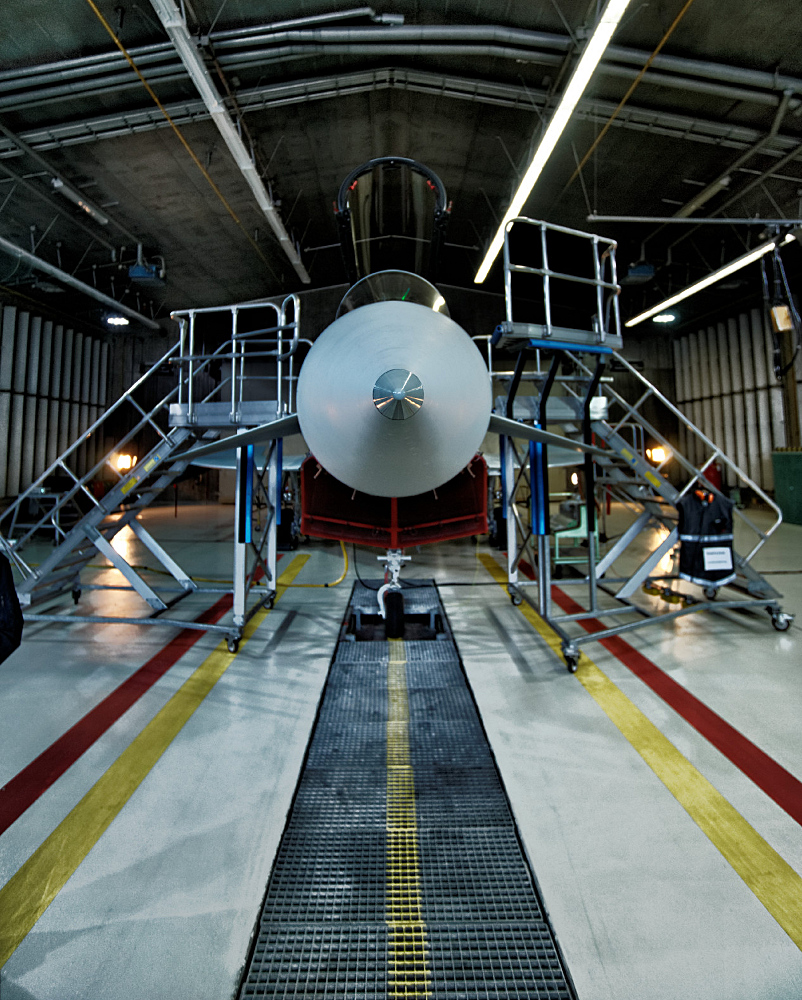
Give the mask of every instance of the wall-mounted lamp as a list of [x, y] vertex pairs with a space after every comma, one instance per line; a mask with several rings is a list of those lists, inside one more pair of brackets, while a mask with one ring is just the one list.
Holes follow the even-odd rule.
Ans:
[[111, 314], [106, 317], [105, 321], [108, 325], [120, 327], [128, 326], [130, 323], [129, 319], [123, 316]]

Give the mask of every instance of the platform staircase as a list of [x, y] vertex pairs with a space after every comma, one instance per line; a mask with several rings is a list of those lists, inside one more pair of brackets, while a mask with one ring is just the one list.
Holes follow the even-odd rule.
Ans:
[[[587, 575], [564, 583], [587, 584], [589, 611], [570, 615], [555, 615], [551, 600], [551, 559], [548, 478], [542, 450], [512, 439], [502, 439], [502, 482], [507, 531], [508, 582], [513, 601], [528, 600], [560, 634], [568, 668], [576, 669], [579, 644], [690, 612], [754, 607], [768, 611], [775, 629], [785, 630], [793, 619], [779, 607], [780, 595], [754, 567], [752, 560], [783, 521], [780, 509], [764, 491], [619, 352], [622, 345], [618, 312], [614, 244], [596, 236], [524, 218], [509, 222], [505, 242], [505, 281], [507, 317], [490, 338], [490, 365], [500, 352], [517, 354], [516, 368], [502, 379], [507, 393], [496, 400], [496, 412], [602, 447], [607, 454], [585, 459]], [[704, 608], [696, 596], [670, 587], [677, 574], [660, 572], [659, 565], [678, 544], [677, 503], [698, 486], [722, 496], [721, 481], [712, 468], [725, 469], [730, 479], [750, 488], [757, 500], [772, 512], [773, 520], [767, 529], [759, 527], [743, 508], [732, 511], [751, 542], [747, 554], [732, 553], [737, 579], [719, 594], [714, 586], [704, 589]], [[550, 307], [551, 285], [558, 279], [591, 286], [597, 306], [587, 330], [554, 326]], [[556, 272], [549, 266], [548, 241], [554, 231], [590, 245], [594, 267], [591, 278]], [[609, 498], [627, 506], [634, 516], [629, 528], [602, 553], [596, 550], [596, 501]], [[539, 324], [515, 322], [514, 276], [521, 273], [542, 277], [545, 321]], [[509, 233], [517, 224], [540, 229], [535, 263], [517, 264], [511, 260]], [[646, 401], [663, 410], [660, 417], [684, 426], [686, 440], [702, 461], [693, 462], [643, 414]], [[624, 577], [613, 576], [615, 565], [632, 564], [621, 558], [642, 534], [655, 526], [653, 549]], [[628, 620], [591, 635], [570, 634], [567, 623], [594, 617], [616, 617]], [[663, 614], [633, 599], [641, 588], [683, 606]], [[616, 391], [609, 369], [626, 372], [640, 393], [633, 403]], [[666, 458], [655, 464], [644, 454], [644, 441], [664, 447]], [[518, 570], [529, 561], [536, 569], [536, 581], [524, 580]], [[530, 395], [517, 393], [523, 379], [533, 383]], [[529, 517], [521, 501], [522, 493], [529, 496]], [[617, 601], [599, 601], [601, 592]]]
[[[0, 519], [0, 549], [14, 566], [18, 595], [26, 620], [72, 620], [68, 614], [36, 614], [35, 608], [69, 593], [76, 605], [84, 589], [132, 589], [150, 609], [149, 619], [193, 628], [193, 623], [166, 619], [163, 613], [197, 590], [220, 594], [221, 588], [201, 587], [146, 529], [138, 516], [180, 478], [190, 463], [181, 456], [198, 442], [216, 440], [224, 430], [237, 432], [276, 418], [291, 401], [295, 377], [292, 361], [298, 342], [300, 315], [297, 297], [291, 296], [280, 305], [261, 302], [174, 314], [180, 328], [179, 339], [4, 511]], [[233, 623], [197, 626], [225, 631], [235, 646], [249, 614], [246, 604], [249, 593], [258, 597], [257, 607], [275, 593], [275, 487], [268, 475], [281, 478], [273, 449], [263, 467], [256, 470], [266, 514], [255, 537], [249, 530], [248, 551], [235, 551], [233, 584], [234, 604]], [[157, 563], [156, 573], [171, 579], [157, 588], [113, 544], [114, 537], [128, 527]], [[202, 319], [220, 320], [219, 313], [231, 326], [215, 350], [196, 349], [196, 324]], [[123, 576], [122, 584], [88, 583], [82, 571], [104, 559]], [[145, 441], [150, 445], [132, 468], [119, 471], [116, 460], [125, 452], [142, 448]], [[240, 315], [244, 310], [253, 316], [268, 314], [267, 324], [242, 332]], [[270, 380], [269, 399], [247, 400], [248, 386]], [[96, 441], [115, 442], [97, 461], [86, 463], [86, 452]], [[156, 392], [167, 371], [174, 385], [165, 393]], [[51, 550], [42, 558], [42, 534], [54, 537]], [[108, 478], [110, 471], [118, 480], [104, 493], [96, 488]], [[91, 620], [138, 622], [142, 617], [102, 619], [91, 615]], [[55, 493], [50, 490], [55, 477], [68, 487]], [[221, 374], [218, 384], [208, 374], [216, 368]], [[126, 430], [115, 438], [113, 432], [123, 426]], [[247, 520], [251, 509], [237, 514]], [[261, 374], [253, 375], [254, 360]]]

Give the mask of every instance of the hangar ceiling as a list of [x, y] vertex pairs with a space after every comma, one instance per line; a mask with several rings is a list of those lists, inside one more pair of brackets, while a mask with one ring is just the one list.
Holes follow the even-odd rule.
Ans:
[[[68, 0], [6, 0], [0, 11], [0, 287], [9, 293], [100, 323], [107, 307], [61, 281], [62, 271], [149, 319], [165, 320], [171, 309], [220, 304], [344, 282], [332, 205], [341, 181], [353, 168], [372, 157], [394, 155], [419, 159], [441, 176], [453, 205], [441, 273], [443, 282], [468, 288], [533, 148], [560, 96], [601, 5], [585, 0], [405, 0], [371, 8], [308, 0], [182, 0], [186, 31], [309, 275], [309, 287], [288, 258], [221, 136], [157, 14], [158, 0]], [[625, 278], [621, 314], [630, 316], [765, 240], [764, 226], [587, 221], [589, 215], [798, 219], [802, 213], [802, 23], [786, 1], [693, 0], [577, 177], [575, 169], [685, 5], [684, 0], [633, 1], [523, 214], [618, 239], [620, 276], [639, 261], [654, 267], [654, 277], [642, 282]], [[685, 323], [759, 295], [759, 269], [754, 266], [681, 311]], [[156, 280], [132, 281], [127, 270], [137, 260], [137, 243]], [[484, 287], [501, 290], [498, 262]], [[788, 247], [789, 267], [799, 269], [800, 248]], [[180, 130], [196, 160], [179, 140], [164, 111]], [[160, 111], [128, 57], [164, 108]]]

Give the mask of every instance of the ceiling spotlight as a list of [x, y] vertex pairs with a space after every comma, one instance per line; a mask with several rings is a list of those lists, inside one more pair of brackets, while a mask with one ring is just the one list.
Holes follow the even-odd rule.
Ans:
[[79, 192], [58, 177], [52, 177], [51, 184], [54, 190], [58, 192], [78, 206], [97, 222], [101, 225], [107, 225], [109, 221], [108, 217], [82, 197]]
[[661, 313], [653, 317], [653, 322], [662, 324], [671, 323], [676, 320], [676, 315], [670, 312]]
[[119, 327], [128, 326], [130, 323], [129, 319], [123, 316], [117, 315], [110, 315], [106, 317], [106, 323], [111, 326], [117, 326]]
[[[758, 247], [708, 275], [704, 278], [629, 320], [625, 324], [626, 328], [630, 328], [674, 305], [700, 291], [716, 283], [774, 250], [777, 244], [773, 241]], [[794, 241], [794, 235], [789, 232], [778, 244], [782, 246]]]
[[474, 279], [474, 283], [480, 284], [484, 281], [503, 244], [506, 224], [512, 219], [518, 216], [567, 124], [626, 9], [631, 0], [609, 0], [580, 58], [558, 105], [535, 151], [531, 161], [489, 247], [485, 257]]

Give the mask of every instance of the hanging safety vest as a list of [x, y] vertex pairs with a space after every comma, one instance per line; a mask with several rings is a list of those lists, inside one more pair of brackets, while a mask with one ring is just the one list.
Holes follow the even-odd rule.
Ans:
[[698, 489], [682, 497], [678, 504], [679, 517], [678, 528], [680, 543], [680, 556], [679, 577], [703, 587], [719, 587], [732, 582], [736, 577], [732, 549], [733, 534], [732, 501], [702, 489]]

